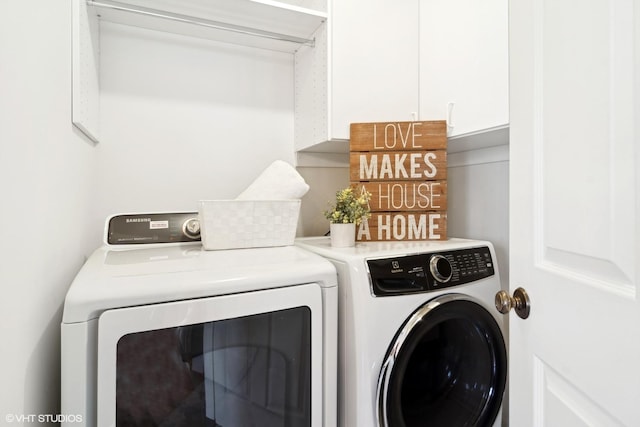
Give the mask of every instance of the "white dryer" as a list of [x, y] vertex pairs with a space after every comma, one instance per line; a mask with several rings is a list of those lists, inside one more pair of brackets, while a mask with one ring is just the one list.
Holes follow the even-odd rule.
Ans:
[[502, 425], [502, 405], [507, 376], [507, 355], [505, 341], [504, 319], [494, 306], [495, 295], [501, 288], [494, 249], [490, 242], [453, 239], [442, 242], [389, 242], [359, 243], [350, 248], [332, 248], [329, 238], [299, 238], [297, 245], [326, 257], [334, 264], [338, 272], [339, 302], [339, 354], [338, 361], [339, 425], [343, 427], [498, 426]]
[[195, 214], [141, 214], [112, 217], [108, 222], [105, 244], [91, 255], [71, 285], [66, 297], [61, 328], [62, 342], [62, 414], [74, 414], [70, 427], [80, 422], [89, 427], [146, 425], [199, 426], [330, 426], [336, 423], [337, 280], [334, 267], [324, 258], [294, 246], [270, 248], [217, 251], [203, 251], [197, 239], [198, 226]]

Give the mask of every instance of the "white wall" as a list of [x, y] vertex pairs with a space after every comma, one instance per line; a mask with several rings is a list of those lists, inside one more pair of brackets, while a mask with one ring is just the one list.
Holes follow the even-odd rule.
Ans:
[[350, 185], [349, 167], [299, 167], [298, 171], [310, 187], [309, 191], [302, 199], [298, 233], [299, 236], [321, 236], [326, 234], [329, 230], [329, 223], [323, 214], [335, 200], [335, 195], [337, 191]]
[[495, 248], [503, 289], [508, 290], [509, 270], [509, 176], [508, 145], [502, 145], [483, 149], [457, 153], [453, 153], [448, 156], [448, 233], [450, 237], [457, 237], [492, 241]]
[[0, 362], [0, 425], [22, 425], [17, 422], [5, 424], [7, 415], [40, 414], [59, 414], [60, 345], [59, 334], [63, 299], [70, 282], [96, 242], [87, 236], [93, 225], [90, 210], [95, 181], [96, 149], [71, 126], [71, 44], [70, 1], [33, 0], [28, 2], [2, 0], [0, 4], [0, 184], [1, 188], [0, 231], [0, 284], [2, 291], [0, 302], [0, 335], [2, 339]]
[[102, 24], [101, 29], [101, 141], [97, 148], [100, 160], [99, 164], [95, 216], [103, 218], [114, 212], [196, 210], [198, 200], [235, 198], [273, 160], [280, 159], [293, 163], [293, 55], [289, 54], [230, 45], [114, 24]]

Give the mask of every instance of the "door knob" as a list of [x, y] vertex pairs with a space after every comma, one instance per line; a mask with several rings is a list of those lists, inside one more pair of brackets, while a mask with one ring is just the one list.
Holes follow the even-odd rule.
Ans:
[[495, 298], [495, 306], [498, 311], [503, 314], [507, 314], [511, 309], [515, 309], [516, 314], [521, 318], [524, 319], [528, 318], [530, 311], [530, 300], [527, 293], [523, 288], [519, 287], [514, 292], [512, 298], [506, 291], [502, 290], [496, 293]]

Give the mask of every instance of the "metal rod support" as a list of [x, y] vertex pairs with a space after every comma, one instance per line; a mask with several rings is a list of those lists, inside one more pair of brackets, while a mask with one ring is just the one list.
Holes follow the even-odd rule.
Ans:
[[266, 38], [274, 40], [283, 41], [314, 47], [315, 43], [315, 39], [308, 39], [277, 33], [226, 23], [164, 11], [138, 6], [131, 5], [109, 0], [87, 0], [87, 5], [97, 7], [107, 8], [131, 13], [184, 23], [196, 25], [209, 28], [237, 33], [252, 36]]

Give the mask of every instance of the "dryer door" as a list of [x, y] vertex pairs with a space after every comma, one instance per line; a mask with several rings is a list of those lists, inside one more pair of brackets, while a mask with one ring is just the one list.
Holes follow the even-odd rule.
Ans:
[[506, 381], [507, 369], [507, 358], [504, 338], [499, 326], [490, 313], [471, 297], [457, 294], [448, 294], [437, 298], [420, 307], [405, 323], [394, 339], [383, 365], [378, 383], [378, 416], [380, 425], [390, 427], [437, 426], [492, 426], [500, 410]]
[[289, 287], [109, 310], [101, 314], [98, 326], [97, 393], [97, 426], [219, 426], [320, 427], [322, 423], [323, 326], [322, 321], [322, 294], [319, 286], [313, 283]]

